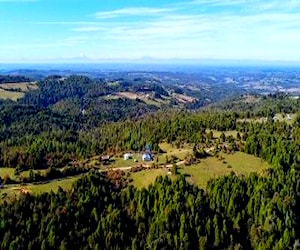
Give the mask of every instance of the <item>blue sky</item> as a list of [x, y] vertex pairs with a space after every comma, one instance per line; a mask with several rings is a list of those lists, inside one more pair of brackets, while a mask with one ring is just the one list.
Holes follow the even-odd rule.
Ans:
[[162, 59], [222, 59], [237, 60], [300, 61], [300, 0], [270, 0], [266, 1], [252, 0], [189, 0], [185, 1], [175, 0], [171, 1], [165, 0], [153, 1], [139, 0], [112, 0], [108, 1], [94, 0], [0, 0], [0, 62], [56, 62], [85, 60], [93, 62], [109, 60], [117, 60], [149, 58]]

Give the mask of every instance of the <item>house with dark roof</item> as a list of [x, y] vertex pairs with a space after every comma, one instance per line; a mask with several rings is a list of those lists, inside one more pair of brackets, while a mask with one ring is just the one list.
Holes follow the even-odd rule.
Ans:
[[143, 152], [142, 159], [144, 161], [152, 161], [152, 156], [149, 152], [145, 152], [144, 154]]

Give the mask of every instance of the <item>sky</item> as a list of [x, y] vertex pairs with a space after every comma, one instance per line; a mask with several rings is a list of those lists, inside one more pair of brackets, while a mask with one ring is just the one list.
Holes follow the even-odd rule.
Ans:
[[91, 62], [133, 60], [241, 60], [260, 61], [279, 61], [300, 62], [300, 0], [171, 0], [68, 0], [0, 0], [0, 62], [43, 62], [86, 61]]

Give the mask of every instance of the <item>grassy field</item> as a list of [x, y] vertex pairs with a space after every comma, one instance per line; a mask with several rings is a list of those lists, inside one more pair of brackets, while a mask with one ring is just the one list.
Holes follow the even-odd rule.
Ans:
[[103, 97], [101, 97], [105, 100], [112, 100], [116, 99], [125, 98], [133, 100], [139, 99], [149, 105], [153, 105], [159, 107], [169, 104], [170, 100], [170, 98], [168, 97], [154, 98], [150, 96], [149, 96], [145, 93], [126, 92], [125, 91], [123, 92], [118, 92], [114, 94], [107, 95]]
[[[137, 153], [135, 155], [134, 153], [132, 158], [133, 159], [125, 160], [122, 158], [114, 157], [112, 158], [112, 162], [109, 166], [113, 168], [116, 167], [126, 167], [141, 163], [142, 161], [142, 155]], [[136, 163], [134, 160], [134, 158], [137, 161]]]
[[27, 91], [37, 89], [38, 87], [36, 83], [34, 82], [30, 82], [32, 83], [6, 83], [0, 84], [0, 99], [10, 99], [15, 101], [20, 98], [22, 98]]
[[[3, 167], [5, 168], [0, 168], [0, 177], [3, 178], [8, 175], [11, 179], [18, 179], [19, 176], [21, 176], [28, 177], [30, 172], [30, 170], [24, 171], [19, 174], [21, 175], [17, 176], [15, 176], [15, 169], [13, 168], [7, 168]], [[48, 169], [44, 169], [40, 170], [33, 170], [34, 173], [39, 172], [41, 174], [45, 173], [47, 170]]]
[[184, 158], [188, 155], [186, 154], [192, 153], [192, 146], [190, 145], [185, 145], [185, 147], [183, 148], [177, 148], [172, 145], [173, 144], [164, 143], [160, 143], [159, 146], [162, 150], [166, 152], [158, 156], [159, 157], [159, 161], [157, 161], [161, 164], [164, 164], [167, 156], [170, 158], [173, 154], [175, 156], [180, 160], [184, 160]]
[[[206, 184], [209, 179], [228, 174], [232, 171], [238, 174], [244, 174], [246, 175], [252, 172], [260, 173], [269, 166], [267, 163], [256, 157], [240, 152], [235, 152], [237, 153], [226, 155], [228, 154], [220, 154], [224, 159], [221, 160], [215, 157], [209, 157], [205, 159], [202, 159], [200, 163], [194, 165], [188, 166], [179, 166], [179, 172], [186, 175], [189, 182], [193, 184], [197, 185], [202, 188], [205, 188]], [[155, 180], [157, 176], [162, 175], [166, 175], [167, 171], [163, 169], [154, 169], [152, 170], [148, 170], [131, 174], [133, 180], [132, 184], [139, 188], [146, 187]]]
[[[207, 133], [209, 133], [211, 131], [213, 132], [213, 136], [215, 139], [220, 138], [220, 137], [222, 133], [222, 131], [212, 130], [207, 129], [206, 132]], [[235, 130], [231, 130], [233, 131], [224, 131], [225, 136], [227, 137], [231, 135], [232, 136], [235, 138], [236, 138], [238, 132]]]
[[[297, 116], [296, 114], [287, 114], [277, 113], [273, 118], [274, 121], [286, 122], [288, 124], [292, 124], [294, 123]], [[268, 118], [266, 117], [259, 117], [261, 118], [247, 119], [239, 119], [236, 121], [241, 122], [256, 122], [260, 123], [267, 122]]]
[[181, 103], [191, 103], [197, 99], [194, 98], [183, 94], [179, 94], [175, 93], [173, 95], [176, 99], [178, 101]]
[[10, 99], [14, 101], [18, 100], [18, 99], [23, 97], [24, 95], [24, 93], [22, 92], [11, 91], [2, 89], [0, 89], [0, 99]]
[[275, 115], [276, 119], [277, 120], [281, 122], [285, 122], [284, 121], [289, 124], [293, 124], [295, 120], [297, 115], [296, 114], [292, 114], [286, 115], [279, 113], [278, 113]]
[[37, 82], [25, 82], [21, 83], [4, 83], [0, 84], [0, 88], [7, 90], [19, 90], [25, 92], [31, 90], [37, 89], [38, 87], [36, 83]]
[[34, 185], [33, 184], [26, 186], [28, 189], [32, 191], [32, 193], [37, 194], [45, 192], [50, 192], [51, 190], [55, 193], [58, 189], [60, 187], [65, 190], [70, 190], [72, 186], [73, 183], [81, 177], [82, 176], [77, 176], [75, 177], [70, 177], [53, 181], [44, 184]]
[[203, 160], [198, 164], [190, 166], [186, 166], [180, 169], [180, 173], [187, 174], [187, 180], [203, 188], [205, 187], [207, 182], [209, 179], [228, 174], [232, 171], [238, 174], [244, 174], [246, 175], [252, 172], [262, 173], [262, 171], [268, 167], [268, 164], [257, 157], [240, 152], [235, 152], [237, 153], [226, 155], [228, 154], [220, 154], [225, 160], [220, 160], [215, 157], [210, 157]]
[[261, 118], [250, 119], [252, 118], [237, 119], [237, 122], [247, 122], [251, 123], [249, 122], [258, 123], [263, 123], [267, 122], [268, 118], [264, 117], [259, 117]]
[[147, 105], [151, 105], [159, 107], [163, 106], [161, 105], [167, 103], [160, 99], [150, 99], [144, 98], [143, 100]]
[[[24, 171], [20, 173], [20, 176], [29, 177], [30, 170], [26, 170], [28, 171]], [[49, 170], [47, 169], [43, 169], [39, 170], [33, 170], [34, 173], [38, 173], [43, 174], [47, 171]]]
[[0, 177], [2, 178], [8, 175], [9, 176], [11, 177], [9, 178], [14, 178], [14, 174], [15, 170], [14, 168], [0, 168]]
[[165, 169], [153, 169], [149, 170], [146, 170], [130, 174], [133, 181], [132, 184], [133, 185], [138, 188], [140, 189], [144, 187], [146, 188], [147, 187], [152, 183], [153, 183], [158, 176], [167, 175], [167, 170]]
[[[163, 143], [159, 144], [159, 147], [166, 152], [158, 155], [155, 155], [153, 161], [151, 162], [147, 162], [147, 164], [156, 163], [161, 164], [166, 164], [166, 160], [167, 156], [170, 160], [172, 155], [176, 156], [179, 160], [183, 160], [187, 154], [192, 152], [192, 148], [193, 147], [189, 146], [184, 147], [186, 148], [178, 149], [167, 143]], [[110, 167], [114, 168], [119, 167], [127, 167], [137, 165], [141, 163], [143, 163], [142, 158], [142, 154], [140, 153], [135, 153], [134, 155], [133, 153], [133, 158], [125, 161], [122, 157], [113, 157], [111, 163], [107, 166], [105, 168], [109, 166]], [[136, 161], [133, 160], [135, 159]]]
[[26, 192], [34, 194], [39, 194], [45, 192], [49, 192], [52, 190], [53, 192], [57, 192], [59, 187], [64, 188], [62, 189], [67, 190], [71, 189], [73, 183], [81, 177], [81, 174], [80, 176], [76, 176], [57, 180], [46, 183], [40, 184], [17, 185], [6, 185], [4, 188], [0, 189], [0, 202], [6, 200], [17, 198], [23, 193]]

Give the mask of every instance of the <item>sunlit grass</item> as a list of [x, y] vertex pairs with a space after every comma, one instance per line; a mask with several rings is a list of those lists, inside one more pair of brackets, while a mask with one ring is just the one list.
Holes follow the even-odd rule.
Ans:
[[[237, 152], [233, 154], [219, 154], [223, 158], [210, 157], [203, 159], [197, 164], [189, 166], [179, 166], [179, 172], [186, 175], [188, 181], [193, 184], [197, 185], [202, 188], [205, 188], [208, 180], [214, 178], [228, 174], [232, 171], [237, 174], [242, 174], [246, 175], [252, 172], [260, 173], [269, 166], [268, 164], [259, 158], [241, 152]], [[162, 169], [152, 169], [130, 174], [133, 180], [133, 185], [139, 188], [146, 187], [151, 183], [155, 181], [156, 177], [160, 175], [166, 175], [168, 170]]]

